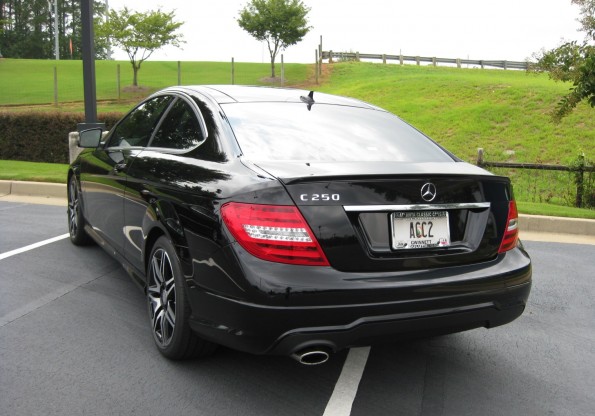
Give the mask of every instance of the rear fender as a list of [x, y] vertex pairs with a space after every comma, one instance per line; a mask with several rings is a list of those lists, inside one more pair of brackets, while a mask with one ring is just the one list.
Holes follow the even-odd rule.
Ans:
[[190, 275], [192, 272], [186, 269], [184, 259], [188, 258], [188, 244], [178, 215], [173, 205], [169, 202], [161, 200], [154, 200], [148, 205], [143, 219], [142, 227], [144, 239], [144, 243], [142, 249], [142, 255], [144, 260], [145, 270], [145, 276], [148, 271], [148, 264], [151, 251], [156, 240], [163, 235], [173, 244], [183, 269], [184, 275]]

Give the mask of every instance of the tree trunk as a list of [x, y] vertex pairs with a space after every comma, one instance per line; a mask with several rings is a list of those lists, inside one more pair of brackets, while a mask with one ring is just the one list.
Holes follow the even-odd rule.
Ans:
[[275, 57], [271, 57], [271, 76], [274, 80], [275, 76]]
[[137, 87], [138, 86], [137, 75], [139, 68], [135, 63], [132, 63], [133, 69], [133, 86]]

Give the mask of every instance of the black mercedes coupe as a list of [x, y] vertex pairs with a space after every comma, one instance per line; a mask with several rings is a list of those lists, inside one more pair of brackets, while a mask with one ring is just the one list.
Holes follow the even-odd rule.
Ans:
[[150, 96], [121, 119], [106, 135], [99, 128], [80, 132], [79, 146], [86, 148], [70, 167], [68, 174], [68, 221], [71, 240], [76, 246], [94, 241], [119, 261], [145, 292], [149, 318], [156, 346], [164, 356], [174, 359], [210, 355], [218, 344], [256, 354], [287, 354], [308, 365], [326, 361], [330, 353], [349, 347], [507, 324], [523, 313], [531, 287], [531, 261], [518, 238], [518, 214], [509, 178], [497, 176], [461, 160], [394, 115], [382, 109], [354, 99], [303, 90], [236, 86], [190, 86], [166, 88]]

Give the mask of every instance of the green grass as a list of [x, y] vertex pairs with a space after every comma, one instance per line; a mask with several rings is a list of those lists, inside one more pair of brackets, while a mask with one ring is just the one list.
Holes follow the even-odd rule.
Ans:
[[[332, 64], [332, 74], [322, 85], [313, 87], [317, 90], [355, 97], [386, 108], [417, 127], [464, 160], [475, 162], [478, 147], [484, 148], [486, 160], [566, 164], [583, 151], [591, 159], [595, 159], [595, 111], [584, 104], [557, 126], [550, 121], [549, 113], [570, 85], [552, 82], [544, 75], [530, 75], [520, 71], [487, 70], [407, 65], [390, 65], [348, 62]], [[58, 66], [59, 102], [75, 102], [58, 105], [57, 109], [65, 111], [83, 111], [82, 61], [61, 61], [0, 59], [0, 106], [53, 103], [53, 67]], [[144, 63], [139, 73], [140, 84], [146, 88], [136, 92], [123, 92], [122, 102], [104, 101], [117, 99], [116, 78], [116, 66], [121, 66], [121, 83], [123, 87], [131, 84], [133, 74], [127, 61], [96, 61], [98, 111], [126, 111], [140, 98], [157, 89], [177, 83], [177, 62], [149, 61]], [[226, 62], [182, 62], [182, 84], [229, 84], [231, 80], [231, 64]], [[269, 64], [247, 63], [235, 63], [236, 83], [262, 85], [269, 74]], [[303, 64], [285, 64], [287, 85], [306, 85], [311, 77], [312, 66]], [[56, 107], [51, 105], [34, 107], [41, 111], [55, 111]]]
[[43, 163], [18, 161], [0, 160], [0, 180], [35, 181], [43, 182], [66, 183], [66, 178], [69, 165], [65, 164]]
[[542, 215], [562, 217], [578, 218], [595, 219], [595, 210], [586, 209], [550, 204], [540, 203], [524, 202], [518, 201], [517, 204], [518, 211], [522, 214], [538, 215]]
[[[0, 105], [22, 105], [54, 103], [54, 66], [58, 69], [58, 99], [59, 103], [83, 100], [82, 61], [63, 60], [59, 61], [18, 59], [0, 59]], [[117, 79], [117, 66], [120, 65], [121, 100], [135, 100], [159, 89], [178, 84], [178, 63], [173, 61], [145, 61], [139, 72], [139, 85], [143, 88], [139, 91], [131, 91], [132, 79], [132, 69], [129, 61], [95, 61], [97, 100], [114, 100], [118, 98]], [[231, 84], [231, 62], [181, 62], [181, 84]], [[235, 63], [235, 84], [269, 85], [270, 64], [248, 63]], [[310, 65], [302, 64], [285, 64], [285, 85], [293, 85], [303, 83], [311, 73]], [[276, 69], [280, 76], [280, 64]]]
[[568, 91], [569, 85], [550, 81], [546, 75], [528, 74], [522, 71], [487, 70], [407, 65], [387, 65], [367, 63], [333, 63], [332, 77], [318, 90], [326, 92], [350, 96], [378, 105], [396, 114], [431, 137], [461, 158], [470, 162], [476, 162], [478, 148], [485, 149], [485, 160], [564, 164], [577, 157], [581, 150], [591, 159], [595, 159], [595, 110], [584, 104], [557, 126], [550, 121], [549, 114], [561, 95]]

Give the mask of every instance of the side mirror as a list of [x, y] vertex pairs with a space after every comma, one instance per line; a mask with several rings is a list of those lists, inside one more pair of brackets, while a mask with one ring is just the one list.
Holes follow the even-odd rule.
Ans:
[[79, 137], [78, 146], [82, 148], [94, 148], [98, 147], [102, 137], [102, 128], [91, 128], [93, 129], [84, 130], [79, 133]]

